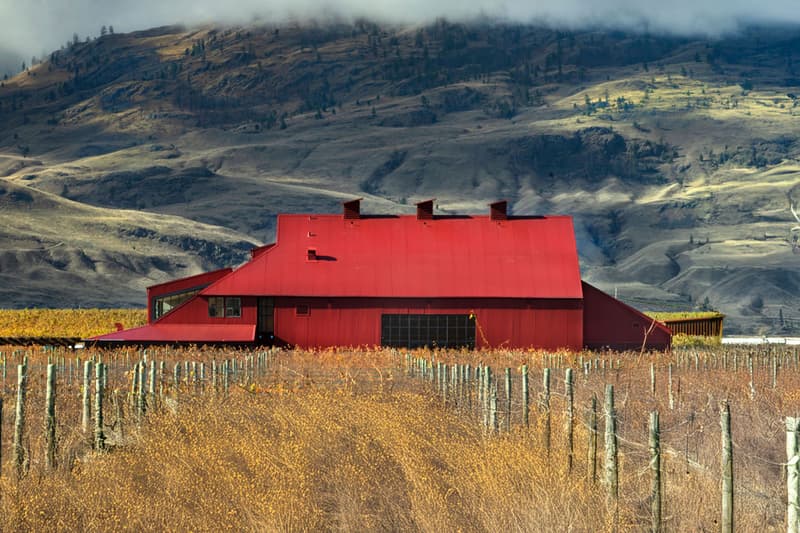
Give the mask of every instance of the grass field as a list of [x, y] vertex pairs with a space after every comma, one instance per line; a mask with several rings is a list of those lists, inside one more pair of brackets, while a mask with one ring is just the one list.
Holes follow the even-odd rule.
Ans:
[[[783, 531], [785, 508], [783, 417], [799, 411], [800, 367], [795, 352], [724, 348], [676, 350], [671, 354], [429, 351], [349, 350], [253, 352], [197, 348], [68, 352], [3, 348], [2, 476], [0, 480], [0, 530], [275, 531], [551, 531], [644, 530], [650, 525], [647, 414], [656, 408], [661, 413], [665, 528], [674, 531], [716, 530], [720, 514], [719, 402], [727, 398], [732, 409], [737, 530]], [[76, 356], [104, 361], [109, 371], [104, 428], [109, 448], [105, 453], [93, 451], [81, 429], [81, 387]], [[616, 387], [620, 457], [619, 505], [607, 505], [603, 482], [603, 389], [607, 383]], [[10, 459], [16, 388], [16, 365], [29, 357], [25, 473], [18, 482]], [[44, 371], [48, 358], [60, 366], [57, 388], [57, 466], [53, 472], [44, 467]], [[451, 381], [454, 364], [493, 368], [497, 393], [498, 432], [484, 427], [486, 412], [475, 381]], [[147, 413], [139, 420], [132, 386], [133, 366], [142, 357], [156, 362], [153, 396], [147, 395]], [[597, 480], [589, 475], [587, 416], [592, 397], [598, 397]], [[568, 467], [566, 367], [575, 370], [572, 468]], [[530, 424], [522, 424], [521, 365], [529, 370]], [[549, 410], [544, 410], [543, 368], [552, 369]], [[511, 377], [510, 402], [505, 398], [504, 368]], [[228, 366], [229, 386], [225, 393], [223, 361], [235, 361]], [[438, 365], [447, 365], [447, 387], [441, 383]], [[655, 390], [650, 389], [651, 363], [654, 370]]]

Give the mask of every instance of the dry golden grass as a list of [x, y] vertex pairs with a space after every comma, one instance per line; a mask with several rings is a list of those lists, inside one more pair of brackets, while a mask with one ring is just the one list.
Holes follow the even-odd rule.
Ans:
[[147, 322], [147, 311], [143, 309], [25, 309], [21, 310], [0, 310], [0, 337], [76, 337], [85, 338], [115, 331], [115, 323], [120, 323], [126, 328], [130, 328], [143, 325]]
[[[598, 467], [602, 466], [602, 392], [606, 383], [615, 384], [619, 422], [621, 475], [618, 530], [640, 531], [649, 527], [649, 486], [646, 417], [653, 408], [661, 412], [664, 483], [664, 523], [670, 531], [711, 531], [719, 517], [719, 400], [728, 399], [732, 405], [737, 527], [743, 531], [784, 529], [783, 417], [800, 411], [800, 373], [793, 351], [737, 350], [726, 347], [669, 354], [556, 353], [516, 351], [474, 352], [413, 352], [411, 356], [451, 363], [492, 364], [498, 384], [500, 435], [490, 435], [483, 429], [474, 384], [451, 391], [444, 402], [433, 381], [411, 375], [405, 351], [271, 351], [268, 367], [256, 370], [252, 380], [232, 382], [228, 396], [213, 392], [208, 369], [205, 392], [184, 381], [173, 391], [172, 370], [174, 362], [238, 360], [255, 353], [230, 349], [148, 348], [148, 358], [167, 361], [162, 399], [151, 409], [139, 431], [129, 403], [130, 366], [143, 353], [133, 348], [82, 354], [101, 356], [110, 368], [106, 421], [110, 453], [94, 454], [80, 432], [80, 386], [69, 361], [59, 380], [58, 470], [50, 473], [43, 471], [43, 382], [45, 357], [70, 357], [66, 352], [29, 352], [30, 376], [26, 446], [30, 449], [30, 473], [17, 483], [9, 461], [15, 375], [11, 370], [3, 384], [5, 404], [0, 487], [0, 530], [273, 531], [612, 531], [613, 515], [606, 507], [603, 485], [586, 480], [588, 430], [584, 421], [591, 396], [599, 397]], [[599, 368], [575, 373], [575, 456], [572, 472], [567, 471], [564, 367], [579, 368], [582, 361]], [[543, 365], [552, 368], [551, 412], [552, 450], [544, 448], [545, 417], [539, 406]], [[521, 426], [519, 366], [529, 365], [531, 396], [531, 426]], [[507, 431], [502, 367], [512, 368], [511, 430]], [[783, 366], [773, 389], [770, 362], [775, 355]], [[755, 395], [751, 399], [747, 356], [753, 355]], [[667, 365], [673, 364], [672, 410], [669, 405]], [[656, 392], [650, 393], [650, 364], [656, 367]], [[5, 351], [10, 367], [24, 354]], [[124, 425], [124, 435], [117, 419], [117, 402]]]

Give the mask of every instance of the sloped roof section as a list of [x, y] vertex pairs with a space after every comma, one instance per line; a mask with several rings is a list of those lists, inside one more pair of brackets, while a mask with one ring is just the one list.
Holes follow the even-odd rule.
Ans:
[[506, 220], [493, 220], [486, 216], [437, 216], [430, 220], [421, 220], [414, 216], [363, 216], [359, 219], [346, 219], [341, 215], [279, 215], [276, 244], [227, 276], [206, 288], [202, 295], [249, 295], [359, 297], [495, 297], [518, 298], [582, 298], [582, 290], [572, 219], [566, 216], [510, 217]]
[[157, 323], [123, 331], [114, 332], [89, 339], [93, 341], [113, 343], [160, 342], [205, 343], [220, 342], [253, 342], [255, 334], [255, 325], [239, 324], [164, 324]]

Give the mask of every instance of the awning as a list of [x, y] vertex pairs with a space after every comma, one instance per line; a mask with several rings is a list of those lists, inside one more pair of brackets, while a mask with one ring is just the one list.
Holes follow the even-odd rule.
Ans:
[[253, 342], [255, 337], [255, 325], [229, 324], [154, 324], [111, 333], [91, 338], [89, 341], [120, 343], [154, 342], [209, 343], [236, 342]]

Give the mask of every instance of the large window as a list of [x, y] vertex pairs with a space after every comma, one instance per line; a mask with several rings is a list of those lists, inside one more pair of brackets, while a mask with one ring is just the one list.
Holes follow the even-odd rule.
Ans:
[[421, 347], [466, 347], [473, 348], [475, 344], [475, 319], [469, 315], [443, 314], [383, 314], [381, 321], [381, 344], [384, 346], [414, 348]]
[[156, 297], [153, 301], [153, 319], [156, 320], [168, 313], [186, 301], [198, 294], [201, 289], [192, 289], [192, 290]]

